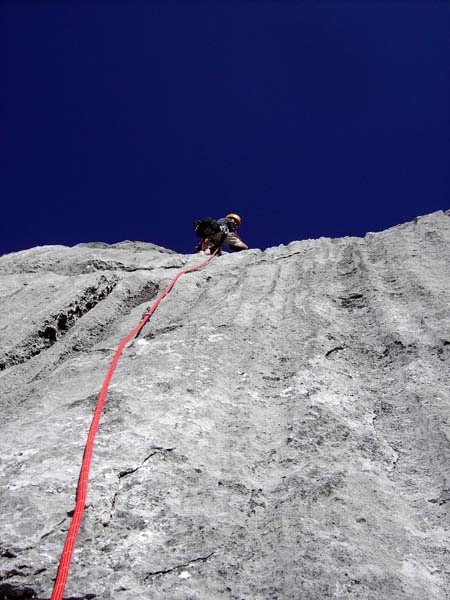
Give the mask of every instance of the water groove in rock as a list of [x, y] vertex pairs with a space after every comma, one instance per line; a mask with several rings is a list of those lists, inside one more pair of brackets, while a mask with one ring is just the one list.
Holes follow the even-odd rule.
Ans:
[[37, 326], [36, 331], [25, 339], [17, 346], [0, 356], [0, 371], [28, 360], [54, 344], [72, 328], [80, 318], [92, 309], [112, 292], [117, 283], [117, 279], [110, 280], [102, 276], [94, 286], [90, 286], [77, 295], [76, 299], [60, 309], [57, 314], [52, 314], [47, 317], [44, 322]]

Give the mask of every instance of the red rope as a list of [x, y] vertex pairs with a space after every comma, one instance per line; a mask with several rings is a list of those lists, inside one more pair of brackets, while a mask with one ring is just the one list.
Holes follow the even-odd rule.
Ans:
[[51, 600], [62, 600], [67, 580], [76, 539], [81, 523], [84, 511], [88, 485], [89, 472], [93, 451], [93, 447], [107, 391], [115, 369], [121, 354], [128, 342], [139, 333], [164, 298], [174, 286], [178, 279], [184, 274], [198, 270], [207, 265], [214, 258], [215, 253], [199, 265], [182, 271], [177, 274], [164, 291], [147, 311], [138, 325], [121, 342], [117, 349], [109, 368], [101, 389], [93, 417], [85, 447], [76, 493], [76, 504], [61, 556], [56, 579], [52, 593]]

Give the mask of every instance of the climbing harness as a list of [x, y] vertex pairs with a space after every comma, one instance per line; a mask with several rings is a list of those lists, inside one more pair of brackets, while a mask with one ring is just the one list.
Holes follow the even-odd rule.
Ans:
[[81, 523], [84, 511], [87, 494], [89, 472], [93, 451], [93, 447], [107, 391], [118, 361], [123, 350], [130, 340], [139, 335], [141, 331], [163, 299], [171, 290], [182, 275], [201, 269], [209, 263], [217, 254], [217, 251], [197, 266], [186, 269], [178, 273], [163, 292], [157, 299], [152, 306], [147, 309], [138, 325], [120, 342], [109, 368], [101, 389], [91, 424], [85, 447], [76, 493], [76, 500], [71, 522], [61, 556], [56, 579], [50, 600], [62, 600], [67, 580], [76, 539]]

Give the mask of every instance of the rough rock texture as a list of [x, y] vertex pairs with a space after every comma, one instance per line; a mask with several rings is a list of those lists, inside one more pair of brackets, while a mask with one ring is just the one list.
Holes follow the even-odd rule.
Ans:
[[[450, 506], [450, 212], [438, 212], [381, 233], [369, 233], [365, 238], [321, 239], [218, 257], [202, 271], [183, 276], [138, 338], [125, 349], [109, 391], [96, 443], [87, 506], [66, 590], [66, 598], [181, 600], [318, 600], [330, 598], [440, 600], [450, 598], [449, 510]], [[67, 528], [85, 440], [100, 387], [118, 342], [139, 322], [143, 310], [184, 265], [199, 264], [200, 256], [177, 254], [150, 244], [126, 242], [117, 245], [91, 244], [37, 248], [1, 257], [0, 375], [1, 397], [0, 598], [49, 598]]]

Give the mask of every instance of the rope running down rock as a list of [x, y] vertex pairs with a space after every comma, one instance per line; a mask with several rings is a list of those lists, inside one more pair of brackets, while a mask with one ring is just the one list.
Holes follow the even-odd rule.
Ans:
[[89, 473], [93, 450], [94, 442], [108, 388], [117, 364], [124, 348], [133, 337], [137, 337], [163, 299], [171, 290], [182, 275], [201, 269], [209, 263], [216, 255], [217, 251], [199, 265], [179, 272], [172, 280], [164, 291], [144, 314], [140, 322], [120, 343], [113, 358], [102, 386], [94, 413], [85, 447], [77, 486], [75, 507], [60, 560], [56, 579], [50, 600], [62, 600], [68, 576], [76, 539], [81, 523], [84, 511], [87, 494]]

